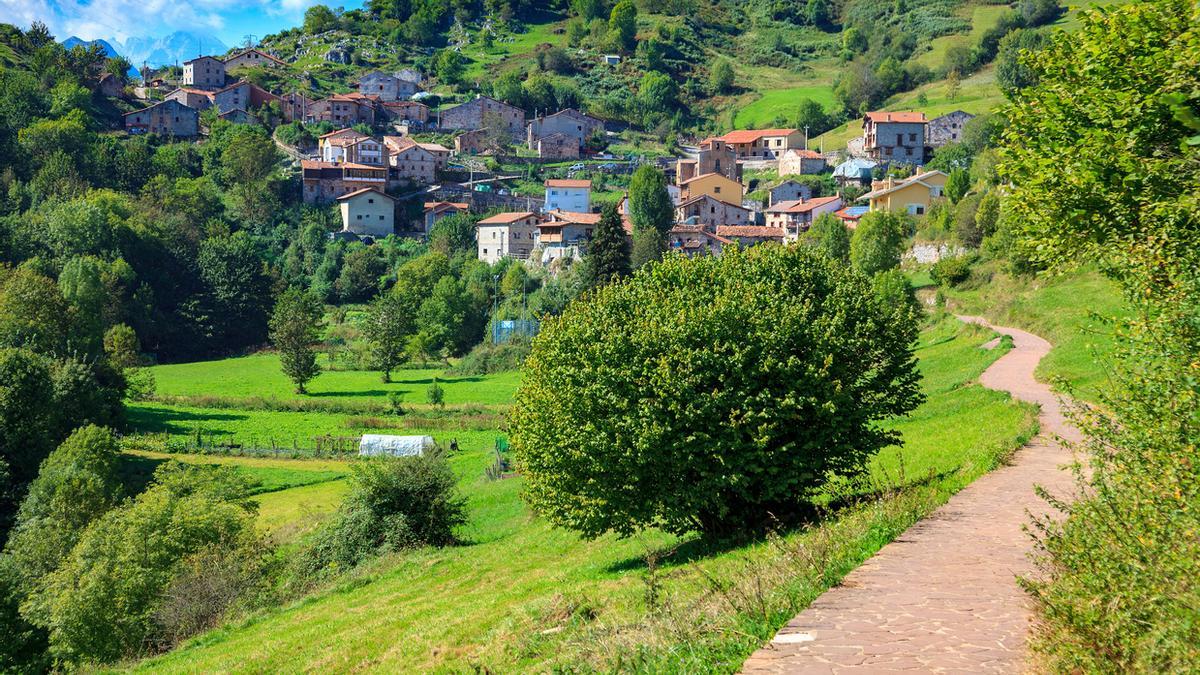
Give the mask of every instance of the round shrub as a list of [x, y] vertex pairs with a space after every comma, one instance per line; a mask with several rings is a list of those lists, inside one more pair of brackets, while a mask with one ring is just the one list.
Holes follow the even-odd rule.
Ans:
[[658, 526], [677, 533], [696, 530], [718, 538], [809, 513], [829, 478], [859, 474], [873, 453], [900, 440], [897, 433], [880, 428], [880, 422], [912, 410], [921, 400], [912, 348], [918, 328], [911, 312], [882, 303], [867, 278], [807, 246], [728, 250], [721, 256], [690, 260], [673, 256], [569, 306], [560, 317], [547, 319], [534, 343], [509, 423], [516, 459], [527, 479], [526, 500], [554, 523], [594, 537], [611, 530], [626, 536], [644, 527]]
[[942, 258], [930, 268], [930, 276], [933, 281], [941, 286], [955, 286], [969, 279], [972, 259], [967, 256], [955, 256]]

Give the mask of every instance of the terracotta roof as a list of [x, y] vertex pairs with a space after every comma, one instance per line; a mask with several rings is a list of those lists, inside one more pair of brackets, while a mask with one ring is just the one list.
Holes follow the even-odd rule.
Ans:
[[747, 143], [756, 141], [764, 137], [771, 136], [785, 136], [797, 133], [797, 129], [763, 129], [759, 130], [736, 130], [716, 138], [724, 141], [728, 143]]
[[417, 107], [428, 108], [428, 106], [417, 101], [386, 101], [382, 103], [385, 107]]
[[347, 133], [362, 135], [361, 133], [351, 128], [347, 127], [338, 130], [321, 135], [318, 139], [323, 139], [329, 137]]
[[326, 140], [328, 144], [342, 147], [353, 146], [368, 140], [372, 140], [369, 136], [358, 134], [352, 136], [348, 135], [344, 136], [337, 136]]
[[469, 204], [465, 203], [438, 201], [435, 202], [425, 202], [423, 205], [424, 210], [444, 210], [448, 208], [454, 208], [460, 210], [469, 210]]
[[901, 112], [875, 111], [866, 113], [865, 118], [875, 123], [922, 123], [927, 121], [924, 113], [911, 111]]
[[177, 92], [181, 91], [189, 94], [193, 94], [211, 98], [213, 92], [199, 89], [180, 87], [166, 95], [170, 96]]
[[731, 207], [746, 211], [751, 210], [739, 204], [736, 204], [722, 200], [705, 193], [691, 197], [677, 204], [676, 203], [676, 208], [682, 208], [703, 200], [708, 199], [722, 204], [728, 207]]
[[726, 237], [749, 237], [764, 238], [783, 239], [784, 233], [782, 229], [778, 228], [762, 226], [744, 226], [720, 225], [716, 227], [716, 232], [719, 236]]
[[779, 213], [806, 213], [818, 207], [840, 200], [840, 196], [835, 195], [827, 197], [815, 198], [806, 201], [802, 200], [788, 200], [782, 201], [768, 208], [766, 212]]
[[687, 180], [679, 184], [682, 186], [684, 186], [690, 183], [713, 176], [718, 176], [730, 182], [737, 182], [721, 174], [714, 172], [704, 174], [700, 175]]
[[334, 165], [346, 168], [374, 170], [386, 171], [387, 167], [384, 166], [368, 165], [356, 163], [344, 162], [346, 163], [337, 163]]
[[544, 187], [575, 188], [591, 188], [591, 180], [563, 179], [549, 179], [544, 182]]
[[535, 214], [531, 212], [506, 212], [494, 215], [488, 218], [483, 219], [478, 222], [479, 225], [504, 224], [510, 224], [520, 220], [534, 216]]
[[341, 196], [336, 199], [339, 201], [349, 199], [368, 192], [374, 192], [390, 200], [396, 201], [394, 198], [373, 187], [366, 187], [354, 191]]
[[557, 209], [550, 212], [551, 216], [557, 218], [558, 222], [591, 225], [597, 224], [601, 218], [601, 214], [593, 213], [571, 212]]

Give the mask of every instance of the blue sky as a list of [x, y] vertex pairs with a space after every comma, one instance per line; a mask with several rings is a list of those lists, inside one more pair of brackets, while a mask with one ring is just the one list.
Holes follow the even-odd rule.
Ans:
[[[74, 35], [84, 39], [113, 38], [123, 41], [132, 36], [161, 37], [179, 29], [213, 34], [230, 46], [241, 43], [247, 34], [261, 36], [300, 24], [304, 10], [320, 0], [0, 0], [0, 21], [26, 28], [36, 19], [46, 23], [59, 40]], [[361, 7], [361, 0], [346, 2], [327, 2], [332, 6]]]

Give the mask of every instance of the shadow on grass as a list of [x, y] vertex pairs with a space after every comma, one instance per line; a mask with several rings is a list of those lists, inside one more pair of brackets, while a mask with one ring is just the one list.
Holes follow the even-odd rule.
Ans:
[[157, 468], [169, 460], [122, 454], [120, 458], [118, 469], [118, 476], [124, 486], [126, 495], [131, 497], [139, 494], [144, 491], [151, 481]]
[[128, 411], [129, 424], [139, 432], [177, 434], [194, 432], [198, 426], [206, 435], [231, 435], [228, 431], [208, 429], [203, 426], [205, 422], [239, 421], [248, 419], [249, 415], [225, 412], [197, 412], [156, 407], [132, 409]]
[[[839, 512], [861, 506], [870, 502], [888, 498], [904, 491], [936, 484], [958, 474], [959, 468], [940, 472], [930, 472], [921, 478], [908, 481], [900, 486], [879, 486], [835, 498], [823, 507], [805, 510], [785, 523], [779, 523], [768, 531], [759, 532], [749, 535], [719, 539], [707, 539], [697, 534], [677, 545], [661, 547], [647, 553], [657, 556], [657, 567], [662, 568], [676, 567], [766, 541], [769, 535], [784, 537], [810, 526], [818, 526], [829, 520]], [[641, 555], [614, 562], [605, 568], [607, 572], [614, 573], [647, 570], [647, 555]]]

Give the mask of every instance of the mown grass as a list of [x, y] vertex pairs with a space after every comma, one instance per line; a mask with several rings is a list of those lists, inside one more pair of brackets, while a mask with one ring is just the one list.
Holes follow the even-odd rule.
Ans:
[[[910, 419], [897, 424], [907, 441], [903, 451], [885, 451], [871, 467], [878, 484], [896, 486], [901, 474], [908, 487], [885, 495], [869, 495], [817, 527], [786, 533], [766, 541], [723, 549], [653, 531], [626, 540], [608, 536], [587, 542], [530, 514], [519, 498], [521, 479], [487, 481], [482, 470], [491, 460], [490, 445], [468, 444], [452, 461], [468, 501], [469, 523], [460, 530], [464, 546], [414, 551], [385, 557], [359, 570], [339, 586], [283, 608], [261, 613], [201, 636], [172, 653], [138, 664], [139, 670], [159, 672], [257, 672], [286, 670], [525, 671], [557, 668], [610, 669], [618, 664], [655, 671], [730, 671], [798, 609], [1033, 433], [1030, 409], [970, 382], [1004, 350], [980, 350], [992, 334], [944, 319], [923, 332], [919, 352], [928, 400]], [[306, 517], [306, 510], [335, 503], [338, 481], [262, 495], [263, 521], [278, 530]], [[744, 583], [764, 584], [761, 603], [740, 591]], [[646, 554], [661, 556], [653, 571], [647, 569]], [[300, 504], [293, 507], [282, 501], [293, 494]]]
[[347, 401], [375, 400], [385, 402], [391, 393], [402, 395], [405, 403], [416, 404], [424, 403], [429, 386], [435, 378], [443, 389], [446, 404], [508, 404], [519, 385], [520, 373], [513, 372], [482, 376], [449, 376], [441, 369], [399, 370], [392, 373], [392, 382], [384, 384], [378, 371], [324, 371], [309, 383], [307, 395], [295, 394], [293, 385], [281, 371], [277, 353], [260, 353], [249, 356], [217, 360], [156, 366], [150, 369], [156, 380], [158, 394], [165, 396], [194, 396], [217, 395], [228, 397], [257, 397], [312, 401], [330, 400]]
[[1126, 316], [1126, 307], [1117, 287], [1098, 273], [1087, 269], [1056, 276], [1018, 277], [995, 271], [993, 263], [976, 269], [971, 280], [962, 288], [945, 290], [951, 306], [958, 313], [980, 314], [999, 324], [1022, 328], [1042, 336], [1053, 344], [1052, 350], [1042, 361], [1036, 372], [1037, 378], [1054, 383], [1060, 380], [1086, 400], [1094, 400], [1099, 391], [1109, 385], [1105, 363], [1115, 346], [1109, 319]]
[[784, 126], [794, 123], [800, 101], [806, 97], [819, 103], [827, 110], [831, 110], [835, 105], [835, 99], [832, 87], [828, 85], [802, 85], [793, 87], [759, 91], [756, 99], [738, 109], [734, 118], [736, 128], [741, 129], [766, 128], [772, 127], [776, 122], [776, 118], [781, 117], [785, 120]]

